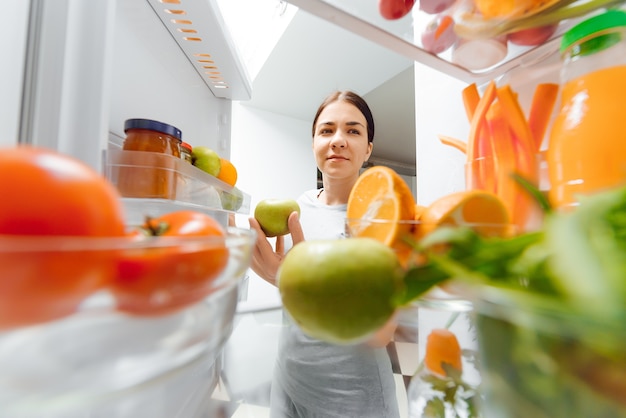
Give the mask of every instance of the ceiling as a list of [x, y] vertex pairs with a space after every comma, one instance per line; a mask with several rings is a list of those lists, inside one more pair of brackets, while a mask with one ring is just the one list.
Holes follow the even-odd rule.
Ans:
[[310, 122], [323, 98], [334, 89], [350, 89], [362, 95], [368, 102], [373, 112], [376, 125], [375, 144], [371, 160], [375, 163], [391, 166], [402, 174], [415, 175], [415, 114], [413, 61], [351, 33], [333, 24], [302, 11], [298, 10], [254, 79], [252, 85], [252, 99], [242, 104]]

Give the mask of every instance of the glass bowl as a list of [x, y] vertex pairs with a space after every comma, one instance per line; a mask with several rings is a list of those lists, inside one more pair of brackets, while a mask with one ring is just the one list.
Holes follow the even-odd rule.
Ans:
[[475, 309], [475, 319], [483, 380], [481, 391], [484, 397], [483, 414], [485, 418], [519, 418], [531, 416], [541, 418], [626, 417], [626, 326], [624, 321], [610, 321], [600, 318], [591, 318], [549, 298], [525, 292], [484, 285], [469, 287], [469, 294]]
[[[133, 241], [121, 238], [72, 238], [0, 237], [0, 274], [2, 291], [11, 291], [24, 307], [15, 311], [0, 307], [3, 327], [0, 335], [0, 416], [20, 418], [45, 416], [49, 417], [102, 416], [123, 418], [140, 416], [163, 417], [179, 416], [194, 417], [206, 413], [205, 403], [215, 387], [220, 371], [219, 352], [231, 332], [238, 296], [238, 286], [249, 267], [254, 235], [249, 229], [229, 228], [226, 237], [160, 237], [144, 241]], [[140, 255], [149, 253], [147, 266], [152, 266], [153, 258], [162, 255], [169, 263], [179, 260], [180, 275], [173, 277], [168, 297], [161, 281], [155, 280], [158, 291], [146, 300], [153, 300], [153, 310], [130, 311], [119, 304], [115, 288], [119, 289], [121, 274], [120, 261], [139, 260], [138, 267], [146, 267]], [[215, 265], [215, 250], [226, 251], [225, 263], [215, 274], [205, 267]], [[203, 283], [185, 286], [184, 277], [194, 277], [193, 266], [205, 276]], [[151, 279], [161, 274], [149, 269], [133, 276], [136, 280]], [[164, 310], [164, 301], [176, 301]], [[63, 282], [59, 289], [51, 281]], [[42, 305], [39, 311], [33, 308]]]

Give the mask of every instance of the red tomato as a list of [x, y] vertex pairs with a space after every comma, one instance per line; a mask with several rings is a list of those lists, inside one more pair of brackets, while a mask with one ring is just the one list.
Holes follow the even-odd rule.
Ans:
[[50, 150], [24, 146], [0, 150], [0, 195], [4, 197], [0, 209], [0, 329], [39, 323], [63, 317], [73, 313], [81, 302], [104, 285], [110, 278], [110, 255], [99, 249], [90, 249], [97, 237], [123, 236], [125, 228], [122, 204], [116, 189], [103, 177], [90, 167], [77, 160]]
[[379, 11], [382, 16], [387, 19], [392, 20], [400, 19], [410, 12], [414, 6], [415, 0], [379, 0]]
[[138, 238], [134, 234], [131, 240], [138, 242], [140, 247], [124, 251], [118, 263], [117, 277], [113, 281], [111, 289], [117, 302], [118, 310], [136, 315], [146, 316], [161, 315], [173, 312], [202, 300], [213, 291], [213, 281], [218, 278], [227, 265], [229, 252], [224, 239], [226, 234], [222, 226], [211, 216], [193, 211], [177, 211], [147, 221], [142, 229], [153, 237]]

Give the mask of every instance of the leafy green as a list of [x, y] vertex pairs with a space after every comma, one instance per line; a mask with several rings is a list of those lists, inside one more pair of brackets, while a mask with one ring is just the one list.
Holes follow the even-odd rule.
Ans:
[[580, 197], [579, 206], [568, 212], [547, 212], [541, 230], [504, 238], [482, 237], [470, 228], [458, 227], [440, 227], [420, 242], [416, 248], [427, 261], [411, 269], [406, 276], [407, 289], [406, 302], [419, 296], [431, 286], [452, 278], [465, 289], [475, 305], [483, 378], [487, 383], [485, 390], [485, 414], [504, 418], [533, 416], [541, 418], [626, 417], [626, 277], [626, 187]]
[[414, 379], [420, 379], [419, 384], [428, 388], [420, 388], [420, 396], [424, 396], [428, 398], [422, 411], [420, 416], [432, 418], [447, 418], [451, 412], [456, 417], [477, 418], [481, 416], [477, 406], [479, 396], [477, 390], [471, 385], [465, 382], [462, 378], [462, 372], [445, 363], [441, 365], [446, 373], [446, 376], [441, 376], [430, 373], [424, 370], [415, 376]]

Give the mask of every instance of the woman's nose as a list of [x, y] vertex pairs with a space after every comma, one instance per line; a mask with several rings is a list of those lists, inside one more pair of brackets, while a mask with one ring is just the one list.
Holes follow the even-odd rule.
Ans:
[[346, 142], [342, 134], [340, 133], [336, 133], [333, 137], [331, 142], [331, 146], [334, 148], [339, 147], [339, 148], [343, 148], [346, 146]]

